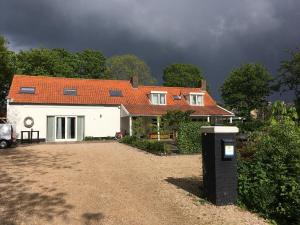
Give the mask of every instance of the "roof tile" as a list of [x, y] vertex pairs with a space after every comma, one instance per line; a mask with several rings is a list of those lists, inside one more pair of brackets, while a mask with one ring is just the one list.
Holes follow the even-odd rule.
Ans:
[[[103, 80], [55, 77], [41, 76], [15, 75], [12, 82], [8, 97], [14, 103], [43, 104], [62, 104], [91, 105], [119, 105], [123, 104], [130, 113], [136, 115], [160, 115], [165, 113], [171, 109], [188, 110], [190, 109], [195, 111], [193, 115], [233, 115], [219, 107], [209, 94], [205, 90], [204, 99], [204, 106], [189, 106], [186, 96], [191, 92], [201, 92], [200, 88], [173, 87], [155, 86], [138, 86], [138, 88], [133, 88], [129, 80]], [[149, 98], [150, 91], [163, 91], [167, 92], [167, 105], [163, 106], [151, 105]], [[36, 87], [36, 94], [19, 94], [20, 87]], [[64, 95], [63, 92], [64, 88], [77, 88], [77, 96]], [[122, 97], [113, 97], [108, 94], [110, 89], [117, 89], [122, 91]], [[172, 95], [180, 95], [182, 96], [181, 100], [174, 100]]]

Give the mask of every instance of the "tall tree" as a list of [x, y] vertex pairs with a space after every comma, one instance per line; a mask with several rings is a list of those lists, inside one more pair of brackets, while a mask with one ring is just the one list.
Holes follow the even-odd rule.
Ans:
[[189, 64], [173, 64], [171, 65], [170, 65], [164, 69], [163, 74], [164, 86], [169, 86], [190, 87], [199, 87], [199, 84], [202, 79], [204, 79], [203, 74], [200, 69], [196, 66]]
[[6, 110], [6, 98], [12, 77], [14, 66], [13, 60], [14, 58], [14, 53], [8, 50], [7, 46], [8, 42], [3, 38], [5, 37], [0, 36], [0, 113]]
[[54, 49], [40, 48], [36, 48], [26, 51], [22, 51], [17, 54], [17, 63], [18, 73], [36, 75], [44, 75], [61, 76], [70, 77], [93, 78], [101, 78], [105, 69], [105, 58], [101, 52], [97, 51], [90, 50], [86, 50], [82, 52], [73, 53], [68, 51], [64, 49]]
[[152, 75], [149, 67], [148, 66], [145, 62], [134, 55], [123, 55], [119, 56], [114, 56], [110, 58], [107, 59], [105, 77], [108, 79], [112, 79], [127, 80], [131, 78], [132, 76], [137, 75], [139, 78], [139, 83], [142, 84], [152, 84], [156, 82], [155, 78]]
[[237, 111], [240, 116], [250, 117], [250, 111], [262, 107], [266, 102], [266, 97], [270, 94], [271, 90], [271, 85], [272, 77], [265, 67], [259, 64], [245, 64], [240, 67], [232, 71], [229, 76], [221, 87], [221, 95], [224, 101], [225, 105]]
[[291, 54], [291, 58], [282, 62], [280, 68], [279, 84], [281, 88], [282, 91], [286, 91], [286, 89], [291, 90], [294, 92], [295, 96], [295, 104], [299, 115], [300, 111], [300, 49], [295, 50], [297, 51], [292, 51]]
[[93, 50], [83, 50], [85, 51], [76, 53], [76, 57], [79, 62], [76, 66], [75, 69], [75, 73], [79, 75], [80, 76], [85, 76], [87, 75], [92, 78], [102, 78], [103, 74], [105, 70], [105, 60], [106, 60], [104, 56], [101, 52]]

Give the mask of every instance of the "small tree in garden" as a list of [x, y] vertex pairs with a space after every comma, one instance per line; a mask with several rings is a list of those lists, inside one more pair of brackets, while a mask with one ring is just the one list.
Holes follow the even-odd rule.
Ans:
[[162, 116], [162, 120], [165, 128], [166, 129], [170, 130], [173, 134], [174, 139], [176, 140], [178, 130], [180, 121], [181, 122], [187, 122], [191, 121], [191, 114], [195, 111], [189, 110], [184, 112], [179, 110], [171, 110], [166, 113], [166, 114]]
[[142, 118], [141, 117], [137, 117], [139, 118], [134, 119], [132, 123], [132, 130], [133, 136], [139, 137], [139, 138], [144, 136], [145, 134], [144, 123]]

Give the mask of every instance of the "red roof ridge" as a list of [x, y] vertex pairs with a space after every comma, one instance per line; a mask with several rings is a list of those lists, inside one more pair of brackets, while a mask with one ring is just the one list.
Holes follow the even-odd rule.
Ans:
[[131, 81], [127, 80], [119, 80], [103, 79], [90, 78], [70, 77], [57, 76], [43, 75], [34, 75], [18, 74], [14, 74], [14, 78], [15, 76], [18, 77], [26, 77], [43, 78], [56, 79], [60, 79], [77, 80], [84, 80], [99, 81], [120, 82], [124, 82], [128, 83]]
[[178, 88], [183, 89], [200, 89], [198, 90], [202, 91], [200, 87], [192, 87], [176, 86], [166, 86], [160, 85], [162, 86], [148, 85], [140, 85], [137, 87], [145, 87], [149, 88], [154, 87], [156, 88], [159, 87], [171, 89], [180, 89]]

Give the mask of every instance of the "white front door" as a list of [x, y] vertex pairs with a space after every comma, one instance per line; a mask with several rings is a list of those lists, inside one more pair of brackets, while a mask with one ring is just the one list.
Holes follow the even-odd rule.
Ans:
[[57, 116], [56, 119], [56, 124], [55, 128], [56, 128], [55, 136], [56, 141], [75, 141], [77, 137], [76, 133], [77, 119], [76, 117], [70, 116]]

